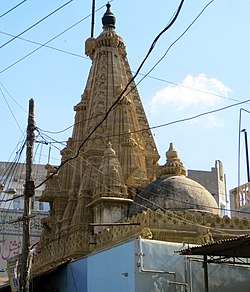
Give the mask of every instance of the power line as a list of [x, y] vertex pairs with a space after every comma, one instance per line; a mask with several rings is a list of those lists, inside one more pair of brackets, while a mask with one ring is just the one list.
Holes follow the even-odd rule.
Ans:
[[168, 48], [164, 54], [155, 64], [148, 72], [148, 73], [144, 75], [141, 79], [127, 94], [127, 95], [136, 87], [154, 70], [157, 66], [165, 57], [168, 53], [174, 44], [178, 42], [186, 33], [193, 25], [203, 13], [207, 8], [214, 0], [212, 0], [206, 5], [205, 5], [198, 15], [195, 18], [184, 31], [175, 41], [171, 43], [171, 44]]
[[0, 91], [4, 99], [7, 106], [10, 111], [12, 116], [16, 123], [18, 127], [22, 134], [23, 130], [22, 131], [21, 127], [18, 122], [9, 104], [0, 86]]
[[145, 76], [145, 77], [159, 81], [173, 85], [184, 88], [196, 91], [202, 93], [218, 97], [220, 97], [220, 98], [236, 102], [240, 101], [237, 99], [231, 98], [218, 94], [203, 90], [189, 86], [178, 83], [161, 78], [150, 75], [149, 76], [149, 72], [146, 74], [144, 74], [140, 73], [139, 75]]
[[25, 109], [14, 99], [6, 88], [0, 80], [0, 84], [8, 95], [14, 102], [19, 108], [27, 114], [28, 114], [26, 110], [27, 109]]
[[183, 122], [189, 121], [200, 117], [203, 116], [218, 112], [228, 109], [233, 107], [238, 106], [242, 104], [250, 102], [250, 99], [230, 105], [217, 109], [209, 111], [195, 115], [191, 117], [181, 119], [167, 123], [156, 126], [150, 127], [150, 129], [154, 129], [163, 127], [174, 124], [178, 123]]
[[41, 19], [37, 22], [26, 29], [20, 33], [16, 36], [11, 39], [3, 44], [3, 45], [0, 46], [0, 50], [2, 48], [13, 41], [20, 36], [36, 26], [37, 25], [44, 21], [46, 19], [53, 15], [53, 14], [57, 12], [66, 6], [74, 0], [71, 0], [69, 1], [58, 8]]
[[[250, 102], [250, 99], [247, 99], [247, 100], [229, 105], [224, 107], [218, 108], [217, 109], [205, 112], [189, 117], [181, 119], [180, 119], [166, 123], [150, 127], [146, 127], [142, 129], [133, 131], [130, 131], [131, 134], [159, 128], [169, 126], [175, 124], [184, 122], [188, 121], [204, 116], [214, 113], [226, 110], [230, 108], [244, 104]], [[127, 132], [123, 133], [120, 133], [120, 134], [104, 136], [103, 138], [113, 137], [126, 135], [129, 133]], [[68, 141], [59, 141], [54, 139], [52, 140], [57, 141], [54, 143], [62, 143], [62, 142], [66, 143]], [[51, 133], [52, 132], [41, 130], [43, 129], [37, 128], [38, 129], [43, 132]], [[75, 143], [80, 141], [78, 140], [71, 140], [72, 144], [73, 142]], [[67, 128], [65, 129], [69, 129], [69, 128], [74, 126], [74, 125]], [[91, 138], [90, 138], [87, 140], [91, 140]], [[50, 142], [48, 143], [52, 143], [54, 142]]]
[[16, 36], [12, 34], [7, 33], [2, 31], [0, 31], [0, 33], [8, 36], [14, 37], [20, 40], [33, 44], [45, 47], [46, 48], [47, 48], [63, 53], [73, 56], [78, 57], [84, 59], [90, 60], [89, 58], [82, 55], [81, 55], [67, 51], [57, 48], [52, 46], [44, 45], [41, 43], [24, 38]]
[[[44, 47], [46, 47], [47, 44], [53, 41], [65, 33], [81, 23], [83, 21], [90, 17], [93, 14], [90, 14], [85, 17], [72, 25], [63, 31], [52, 38], [50, 39], [46, 42], [40, 45], [40, 46], [29, 53], [16, 61], [2, 70], [1, 69], [0, 74], [6, 71], [14, 66], [28, 57], [39, 50]], [[106, 5], [103, 5], [94, 12], [96, 12], [103, 8]], [[115, 0], [111, 0], [110, 2], [114, 1]]]
[[4, 17], [6, 15], [21, 5], [28, 0], [24, 0], [22, 1], [15, 6], [10, 9], [1, 15], [0, 14], [0, 18]]
[[[240, 100], [238, 99], [228, 98], [224, 96], [212, 93], [194, 88], [186, 86], [176, 83], [162, 79], [155, 77], [153, 77], [149, 75], [147, 76], [143, 74], [139, 74], [142, 75], [143, 75], [149, 78], [151, 78], [168, 83], [173, 84], [177, 86], [183, 87], [188, 89], [197, 91], [203, 93], [211, 95], [220, 97], [221, 98], [227, 99], [227, 100], [240, 102]], [[82, 121], [75, 123], [72, 125], [67, 127], [62, 130], [58, 131], [54, 131], [44, 130], [40, 128], [39, 129], [44, 132], [52, 134], [58, 134], [62, 133], [79, 124], [83, 123], [87, 121], [96, 119], [97, 118], [106, 115], [104, 114], [99, 114], [90, 118], [85, 119]], [[242, 103], [247, 103], [248, 101], [249, 100], [245, 101]]]

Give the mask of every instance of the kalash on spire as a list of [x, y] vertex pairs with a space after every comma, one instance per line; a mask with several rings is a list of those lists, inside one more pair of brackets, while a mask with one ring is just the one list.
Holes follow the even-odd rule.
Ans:
[[[90, 38], [86, 40], [85, 53], [91, 58], [92, 63], [86, 87], [81, 97], [81, 101], [74, 107], [75, 113], [75, 123], [72, 135], [69, 139], [66, 147], [61, 153], [63, 163], [74, 156], [76, 158], [67, 162], [47, 183], [40, 201], [49, 202], [51, 207], [50, 216], [42, 220], [43, 230], [39, 245], [40, 252], [36, 257], [34, 269], [45, 270], [51, 265], [51, 260], [55, 264], [67, 259], [89, 254], [91, 250], [89, 242], [94, 235], [103, 229], [98, 228], [92, 229], [90, 223], [108, 223], [126, 220], [129, 207], [137, 193], [148, 184], [156, 179], [157, 163], [159, 157], [135, 83], [131, 82], [127, 90], [123, 93], [124, 89], [133, 77], [126, 56], [126, 50], [123, 40], [115, 31], [115, 16], [110, 10], [111, 5], [107, 3], [107, 10], [102, 18], [103, 32], [96, 38]], [[85, 144], [86, 137], [93, 132]], [[52, 168], [48, 167], [48, 176]]]

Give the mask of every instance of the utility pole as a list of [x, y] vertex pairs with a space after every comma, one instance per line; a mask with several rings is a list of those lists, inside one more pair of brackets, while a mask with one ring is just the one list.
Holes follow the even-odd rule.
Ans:
[[24, 292], [30, 292], [30, 258], [29, 254], [30, 250], [30, 227], [31, 197], [34, 196], [34, 181], [32, 181], [31, 175], [32, 171], [33, 151], [35, 138], [34, 137], [35, 122], [34, 121], [34, 100], [30, 98], [29, 103], [29, 110], [27, 131], [26, 152], [26, 176], [24, 190], [24, 211], [22, 220], [23, 222], [23, 227], [22, 250], [21, 260], [20, 279], [19, 284], [20, 288], [19, 291]]

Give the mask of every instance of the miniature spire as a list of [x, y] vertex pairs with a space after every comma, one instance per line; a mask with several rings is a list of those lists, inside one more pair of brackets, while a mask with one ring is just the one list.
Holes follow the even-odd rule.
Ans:
[[166, 163], [162, 169], [162, 175], [170, 175], [168, 176], [177, 175], [182, 175], [186, 176], [186, 172], [185, 168], [179, 158], [178, 153], [174, 148], [173, 143], [170, 143], [170, 145], [169, 149], [166, 153], [166, 157], [167, 159]]
[[104, 152], [104, 156], [115, 156], [116, 154], [115, 150], [112, 148], [112, 145], [110, 141], [109, 140], [106, 146], [106, 150]]
[[105, 29], [110, 28], [115, 29], [115, 22], [116, 20], [114, 15], [110, 10], [111, 5], [108, 2], [107, 6], [106, 4], [107, 10], [102, 18], [102, 22], [104, 30]]

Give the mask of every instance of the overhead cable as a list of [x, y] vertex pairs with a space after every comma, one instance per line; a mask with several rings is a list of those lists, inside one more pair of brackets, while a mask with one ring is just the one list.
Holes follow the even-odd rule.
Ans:
[[0, 91], [8, 108], [9, 109], [12, 116], [16, 123], [18, 127], [22, 134], [23, 132], [23, 131], [16, 118], [7, 100], [3, 92], [1, 87], [0, 86]]
[[[90, 14], [85, 17], [72, 25], [63, 31], [52, 38], [50, 39], [46, 42], [40, 45], [40, 46], [29, 53], [16, 61], [10, 65], [0, 71], [0, 74], [6, 71], [14, 66], [28, 57], [39, 50], [65, 33], [81, 23], [83, 21], [90, 17], [93, 14]], [[100, 10], [101, 9], [107, 5], [102, 5], [101, 7], [96, 10], [96, 12]], [[112, 2], [113, 0], [109, 1]]]
[[25, 109], [14, 99], [6, 88], [0, 80], [0, 84], [8, 95], [14, 102], [19, 108], [27, 114], [28, 114], [27, 110]]
[[0, 31], [0, 33], [8, 36], [14, 37], [20, 40], [33, 44], [45, 47], [46, 48], [47, 48], [63, 53], [73, 56], [78, 57], [84, 59], [90, 60], [89, 58], [82, 55], [81, 55], [67, 51], [57, 48], [52, 46], [44, 45], [41, 43], [24, 38], [16, 36], [12, 34], [7, 33], [2, 31]]
[[13, 41], [17, 38], [25, 33], [36, 26], [42, 22], [46, 19], [53, 15], [53, 14], [57, 12], [66, 6], [74, 0], [71, 0], [69, 1], [58, 8], [52, 12], [41, 19], [37, 22], [26, 29], [20, 33], [16, 36], [11, 39], [3, 44], [3, 45], [0, 46], [0, 48], [2, 48]]
[[[138, 130], [130, 131], [131, 134], [159, 128], [169, 126], [171, 125], [189, 121], [204, 116], [211, 114], [229, 109], [233, 107], [237, 106], [250, 102], [250, 99], [248, 99], [241, 102], [236, 103], [226, 106], [209, 111], [204, 112], [196, 115], [181, 119], [176, 120], [150, 127], [146, 127]], [[113, 137], [127, 135], [128, 133], [129, 132], [124, 132], [126, 133], [123, 133], [112, 135], [109, 134], [107, 137]], [[38, 128], [40, 131], [50, 133], [49, 131], [45, 131], [39, 128]], [[79, 142], [79, 140], [71, 140], [72, 144], [74, 142]], [[59, 141], [56, 143], [60, 143], [65, 142], [65, 143], [68, 141]], [[54, 142], [50, 142], [48, 143], [52, 143]], [[70, 127], [66, 128], [69, 129]], [[91, 138], [88, 139], [91, 140]], [[71, 126], [72, 127], [75, 125]]]
[[191, 23], [189, 25], [179, 37], [173, 42], [171, 44], [168, 48], [164, 54], [155, 64], [140, 80], [127, 94], [127, 95], [136, 87], [154, 70], [157, 66], [166, 56], [174, 44], [178, 42], [186, 33], [193, 25], [203, 13], [206, 9], [214, 0], [211, 0], [208, 4], [204, 6], [204, 7]]
[[24, 0], [22, 1], [7, 11], [1, 15], [0, 14], [0, 18], [4, 17], [6, 15], [21, 5], [28, 0]]

